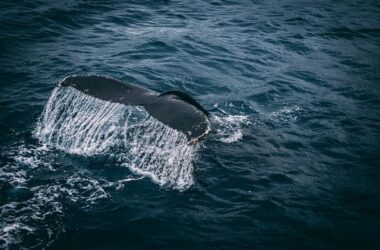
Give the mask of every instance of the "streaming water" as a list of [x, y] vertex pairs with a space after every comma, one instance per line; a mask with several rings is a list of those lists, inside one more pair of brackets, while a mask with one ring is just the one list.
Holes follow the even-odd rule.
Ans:
[[150, 177], [155, 182], [163, 186], [168, 186], [178, 189], [185, 189], [193, 184], [193, 162], [198, 146], [189, 144], [185, 135], [163, 124], [148, 114], [142, 107], [122, 105], [101, 100], [82, 93], [71, 87], [57, 87], [53, 92], [37, 124], [34, 134], [42, 143], [75, 154], [89, 156], [99, 154], [107, 154], [116, 158], [121, 165], [127, 167], [135, 173]]

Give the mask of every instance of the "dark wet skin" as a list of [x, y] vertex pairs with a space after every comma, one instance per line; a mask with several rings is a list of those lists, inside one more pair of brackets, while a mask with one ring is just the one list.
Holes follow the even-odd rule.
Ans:
[[103, 100], [127, 105], [142, 106], [154, 117], [165, 124], [185, 134], [191, 143], [197, 142], [206, 136], [210, 131], [210, 122], [208, 118], [208, 112], [197, 102], [191, 97], [183, 92], [175, 91], [170, 91], [160, 94], [154, 91], [103, 76], [89, 75], [91, 76], [71, 76], [64, 79], [60, 84], [61, 87], [71, 86], [84, 93]]

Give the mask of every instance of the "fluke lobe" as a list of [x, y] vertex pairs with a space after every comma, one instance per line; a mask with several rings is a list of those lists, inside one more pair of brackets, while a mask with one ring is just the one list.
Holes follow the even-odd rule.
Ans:
[[126, 105], [138, 106], [142, 106], [154, 117], [165, 124], [185, 134], [190, 142], [197, 142], [208, 134], [211, 130], [209, 114], [200, 104], [187, 94], [179, 91], [169, 91], [161, 94], [154, 91], [113, 79], [108, 77], [93, 75], [87, 75], [83, 76], [68, 76], [58, 84], [63, 87], [70, 86], [86, 94], [103, 100]]

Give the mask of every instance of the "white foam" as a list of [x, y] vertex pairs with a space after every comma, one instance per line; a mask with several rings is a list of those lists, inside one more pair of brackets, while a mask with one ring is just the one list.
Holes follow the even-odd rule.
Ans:
[[213, 123], [215, 128], [214, 129], [217, 135], [218, 140], [225, 143], [232, 143], [241, 140], [243, 137], [243, 126], [246, 125], [250, 124], [249, 117], [250, 116], [244, 115], [223, 115], [219, 116], [217, 115], [213, 115], [212, 118]]
[[[25, 201], [15, 202], [10, 202], [0, 207], [1, 220], [0, 221], [0, 239], [2, 242], [0, 246], [3, 249], [7, 249], [17, 245], [23, 241], [25, 235], [29, 235], [38, 234], [37, 230], [53, 230], [55, 233], [50, 235], [48, 240], [60, 233], [61, 228], [57, 228], [57, 225], [45, 225], [46, 218], [49, 217], [51, 222], [59, 220], [62, 212], [62, 205], [57, 199], [59, 194], [55, 189], [53, 194], [50, 188], [46, 188], [42, 186], [37, 188], [32, 198]], [[37, 244], [43, 244], [39, 239], [35, 239]], [[36, 226], [43, 222], [44, 227]]]
[[22, 170], [20, 169], [16, 166], [11, 164], [6, 164], [0, 168], [0, 180], [10, 184], [13, 186], [19, 186], [24, 184], [27, 180], [27, 175], [25, 170]]
[[96, 154], [109, 154], [117, 157], [122, 166], [126, 166], [134, 173], [149, 177], [155, 182], [162, 186], [168, 186], [178, 189], [189, 188], [193, 183], [193, 161], [198, 147], [187, 143], [187, 139], [185, 135], [165, 125], [149, 115], [143, 108], [113, 103], [101, 100], [82, 93], [71, 87], [57, 87], [53, 92], [35, 128], [34, 135], [44, 144], [50, 145], [70, 153], [89, 156]]
[[77, 174], [66, 179], [66, 183], [65, 187], [66, 187], [63, 191], [65, 192], [72, 202], [77, 202], [79, 201], [85, 204], [84, 207], [88, 207], [89, 205], [94, 204], [101, 199], [109, 198], [109, 194], [105, 191], [99, 181], [94, 179], [86, 178]]
[[277, 111], [270, 113], [270, 119], [275, 121], [282, 122], [289, 122], [297, 120], [300, 115], [304, 112], [304, 110], [298, 106], [294, 106], [292, 107], [285, 107]]
[[[0, 224], [0, 249], [7, 249], [16, 246], [21, 243], [26, 235], [36, 235], [35, 242], [36, 246], [46, 246], [57, 238], [64, 229], [61, 225], [61, 221], [64, 211], [62, 200], [70, 202], [83, 209], [86, 209], [109, 197], [108, 193], [103, 189], [103, 184], [97, 180], [76, 174], [67, 178], [58, 180], [52, 184], [41, 185], [30, 188], [28, 190], [32, 196], [25, 200], [8, 202], [0, 207], [0, 213], [1, 217]], [[41, 235], [41, 231], [48, 234], [48, 239], [40, 239], [36, 236]], [[15, 168], [14, 171], [21, 171]]]
[[4, 242], [0, 245], [3, 249], [8, 249], [13, 244], [19, 243], [22, 240], [19, 238], [14, 236], [20, 234], [21, 231], [33, 232], [34, 229], [22, 223], [16, 222], [12, 222], [14, 223], [7, 224], [4, 226], [2, 228], [0, 224], [0, 240]]

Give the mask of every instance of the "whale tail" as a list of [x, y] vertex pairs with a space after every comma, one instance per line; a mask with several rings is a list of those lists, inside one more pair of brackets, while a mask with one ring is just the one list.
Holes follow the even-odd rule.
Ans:
[[62, 80], [59, 85], [62, 87], [72, 87], [88, 95], [107, 101], [124, 104], [124, 105], [141, 106], [145, 108], [153, 117], [172, 128], [184, 133], [191, 142], [196, 142], [206, 136], [211, 130], [210, 122], [208, 117], [209, 113], [194, 99], [185, 93], [178, 91], [168, 91], [161, 94], [154, 91], [150, 90], [107, 77], [92, 75], [87, 76], [69, 76]]

